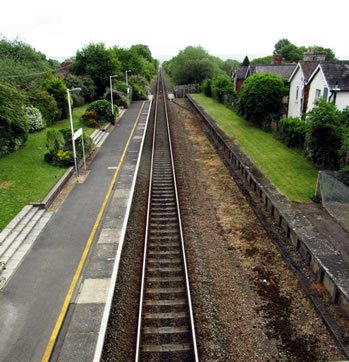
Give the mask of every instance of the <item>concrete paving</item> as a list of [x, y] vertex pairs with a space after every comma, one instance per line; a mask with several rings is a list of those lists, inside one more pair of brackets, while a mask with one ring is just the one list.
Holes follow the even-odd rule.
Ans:
[[[76, 184], [56, 213], [51, 217], [48, 223], [36, 240], [30, 252], [25, 258], [12, 278], [0, 294], [0, 361], [41, 361], [52, 332], [55, 326], [81, 258], [114, 175], [115, 169], [121, 160], [126, 144], [142, 106], [144, 102], [135, 102], [130, 107], [101, 147], [89, 167], [89, 175], [83, 184]], [[95, 267], [95, 273], [90, 274], [89, 280], [85, 283], [79, 300], [82, 308], [88, 308], [91, 318], [83, 323], [95, 324], [93, 310], [102, 310], [101, 298], [107, 294], [107, 282], [103, 275], [103, 268]], [[102, 240], [108, 240], [100, 251], [101, 255], [110, 247], [109, 240], [110, 235], [118, 236], [119, 230], [114, 226], [114, 221], [110, 220], [101, 234]], [[99, 290], [95, 297], [91, 294], [89, 286]], [[74, 320], [80, 327], [78, 315], [85, 313], [79, 310]], [[120, 215], [125, 210], [124, 205], [117, 205]], [[72, 361], [79, 360], [72, 355], [68, 359]], [[71, 313], [69, 308], [67, 314]]]

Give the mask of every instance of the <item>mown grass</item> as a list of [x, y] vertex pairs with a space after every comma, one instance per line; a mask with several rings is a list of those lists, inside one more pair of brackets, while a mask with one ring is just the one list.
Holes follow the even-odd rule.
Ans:
[[219, 103], [212, 99], [201, 94], [192, 95], [216, 121], [225, 133], [234, 140], [248, 156], [265, 176], [278, 188], [280, 192], [286, 195], [290, 200], [300, 202], [310, 202], [314, 194], [318, 172], [314, 165], [305, 158], [302, 151], [286, 147], [270, 133], [265, 132], [255, 126], [251, 123], [238, 116], [234, 111]]
[[[26, 145], [21, 149], [0, 159], [0, 232], [9, 222], [23, 207], [31, 202], [38, 202], [42, 200], [56, 183], [66, 170], [65, 168], [58, 168], [50, 165], [44, 161], [44, 155], [47, 151], [46, 146], [46, 137], [47, 129], [29, 135]], [[78, 128], [82, 127], [79, 120], [88, 105], [73, 109], [73, 120], [74, 128]], [[55, 123], [51, 128], [61, 129], [66, 127], [70, 128], [70, 121], [67, 119]], [[89, 135], [92, 133], [93, 129], [83, 127]]]

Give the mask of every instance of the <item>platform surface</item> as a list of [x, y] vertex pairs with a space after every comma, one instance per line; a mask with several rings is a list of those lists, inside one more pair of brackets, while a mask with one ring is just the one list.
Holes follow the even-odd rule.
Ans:
[[[118, 165], [125, 155], [127, 145], [131, 151], [133, 142], [139, 142], [139, 136], [130, 137], [131, 133], [135, 130], [145, 104], [150, 102], [135, 102], [128, 109], [108, 137], [89, 166], [89, 175], [83, 184], [76, 184], [39, 236], [29, 253], [0, 295], [0, 361], [41, 361], [61, 311], [87, 243], [104, 202]], [[103, 270], [97, 268], [91, 279], [86, 283], [96, 288], [96, 293], [90, 294], [87, 287], [86, 293], [79, 296], [81, 303], [85, 306], [90, 306], [91, 301], [99, 303], [100, 296], [106, 293], [106, 284], [94, 279], [99, 279], [98, 272], [103, 274]], [[117, 193], [116, 189], [120, 180], [116, 179], [115, 188], [113, 192], [113, 199], [119, 195], [120, 202], [114, 201], [115, 213], [119, 212], [121, 216], [126, 209], [122, 203], [123, 195]], [[103, 249], [110, 249], [108, 230], [104, 230], [104, 236]], [[127, 189], [132, 181], [131, 175], [128, 180], [125, 176], [120, 188]], [[132, 163], [136, 160], [138, 155], [136, 146], [133, 150]], [[89, 310], [89, 315], [93, 315], [93, 311]], [[97, 304], [91, 306], [98, 309]]]

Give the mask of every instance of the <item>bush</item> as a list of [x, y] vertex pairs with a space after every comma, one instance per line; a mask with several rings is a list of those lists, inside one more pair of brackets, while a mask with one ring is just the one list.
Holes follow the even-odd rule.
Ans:
[[99, 128], [100, 126], [100, 118], [95, 111], [87, 111], [81, 116], [80, 120], [82, 123], [88, 127], [93, 128]]
[[[91, 103], [87, 108], [86, 112], [90, 112], [92, 111], [96, 113], [97, 115], [98, 127], [99, 127], [108, 122], [115, 124], [115, 120], [118, 115], [118, 108], [115, 104], [114, 107], [114, 116], [113, 116], [111, 108], [111, 103], [106, 100], [99, 100]], [[83, 123], [87, 116], [85, 116], [85, 113], [81, 118], [81, 120]]]
[[224, 103], [224, 96], [226, 95], [237, 96], [232, 82], [230, 77], [226, 75], [220, 75], [216, 77], [216, 78], [212, 80], [211, 87], [212, 97], [216, 99], [219, 103]]
[[272, 74], [255, 74], [245, 80], [241, 88], [238, 104], [237, 104], [239, 113], [247, 119], [257, 123], [259, 126], [268, 125], [274, 115], [279, 115], [282, 107], [282, 99], [286, 92], [286, 88], [284, 84], [284, 79], [278, 75]]
[[306, 129], [306, 123], [298, 118], [293, 118], [289, 118], [281, 119], [279, 123], [279, 134], [281, 141], [289, 147], [293, 147], [304, 148], [305, 137]]
[[210, 79], [206, 79], [202, 84], [200, 87], [200, 91], [206, 95], [206, 96], [211, 97], [212, 95], [211, 87], [212, 83], [212, 80]]
[[58, 119], [63, 119], [67, 118], [68, 114], [67, 90], [67, 89], [62, 79], [54, 77], [47, 79], [43, 84], [42, 88], [46, 91], [51, 95], [53, 96], [56, 101], [58, 109], [60, 113]]
[[29, 104], [39, 109], [44, 120], [47, 125], [51, 125], [59, 119], [61, 112], [57, 107], [57, 103], [54, 97], [48, 93], [48, 92], [36, 87], [34, 84], [30, 84], [26, 90], [27, 98]]
[[[126, 95], [126, 94], [114, 89], [113, 87], [113, 104], [118, 106], [119, 107], [123, 107], [128, 108], [128, 107], [130, 103], [129, 99]], [[108, 88], [105, 93], [104, 96], [104, 97], [107, 101], [111, 101], [110, 89]]]
[[32, 106], [25, 106], [24, 109], [26, 120], [28, 124], [28, 128], [30, 133], [35, 132], [45, 128], [45, 124], [41, 114], [40, 110]]
[[[45, 155], [45, 161], [55, 166], [62, 167], [68, 167], [74, 165], [74, 159], [72, 143], [71, 132], [72, 131], [69, 128], [58, 130], [48, 130], [47, 135], [47, 145], [48, 151]], [[93, 148], [93, 142], [90, 136], [83, 134], [85, 153], [87, 156]], [[79, 160], [81, 160], [83, 156], [82, 143], [82, 139], [80, 136], [75, 142], [77, 158]]]
[[309, 159], [318, 166], [327, 169], [334, 170], [339, 169], [340, 151], [343, 133], [343, 129], [341, 119], [341, 112], [337, 110], [335, 103], [329, 103], [324, 99], [318, 99], [316, 102], [316, 106], [306, 115], [307, 129], [305, 141], [306, 145], [306, 154]]
[[338, 172], [338, 179], [342, 182], [347, 186], [349, 187], [349, 165], [344, 167]]
[[24, 99], [20, 91], [19, 91], [13, 86], [0, 83], [0, 157], [16, 150], [25, 144], [28, 136], [28, 125], [25, 119], [25, 115], [22, 106]]
[[84, 75], [79, 76], [71, 74], [69, 74], [64, 77], [64, 82], [68, 88], [73, 88], [80, 87], [81, 91], [71, 94], [74, 101], [74, 107], [77, 107], [95, 100], [97, 91], [96, 87], [91, 77]]

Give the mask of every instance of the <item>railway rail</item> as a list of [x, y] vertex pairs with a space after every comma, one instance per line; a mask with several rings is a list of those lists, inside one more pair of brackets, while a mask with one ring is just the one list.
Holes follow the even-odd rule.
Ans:
[[139, 310], [136, 351], [135, 360], [163, 360], [198, 361], [198, 356], [188, 274], [186, 263], [185, 249], [176, 181], [166, 100], [166, 94], [161, 69], [158, 75], [151, 165], [146, 224]]

